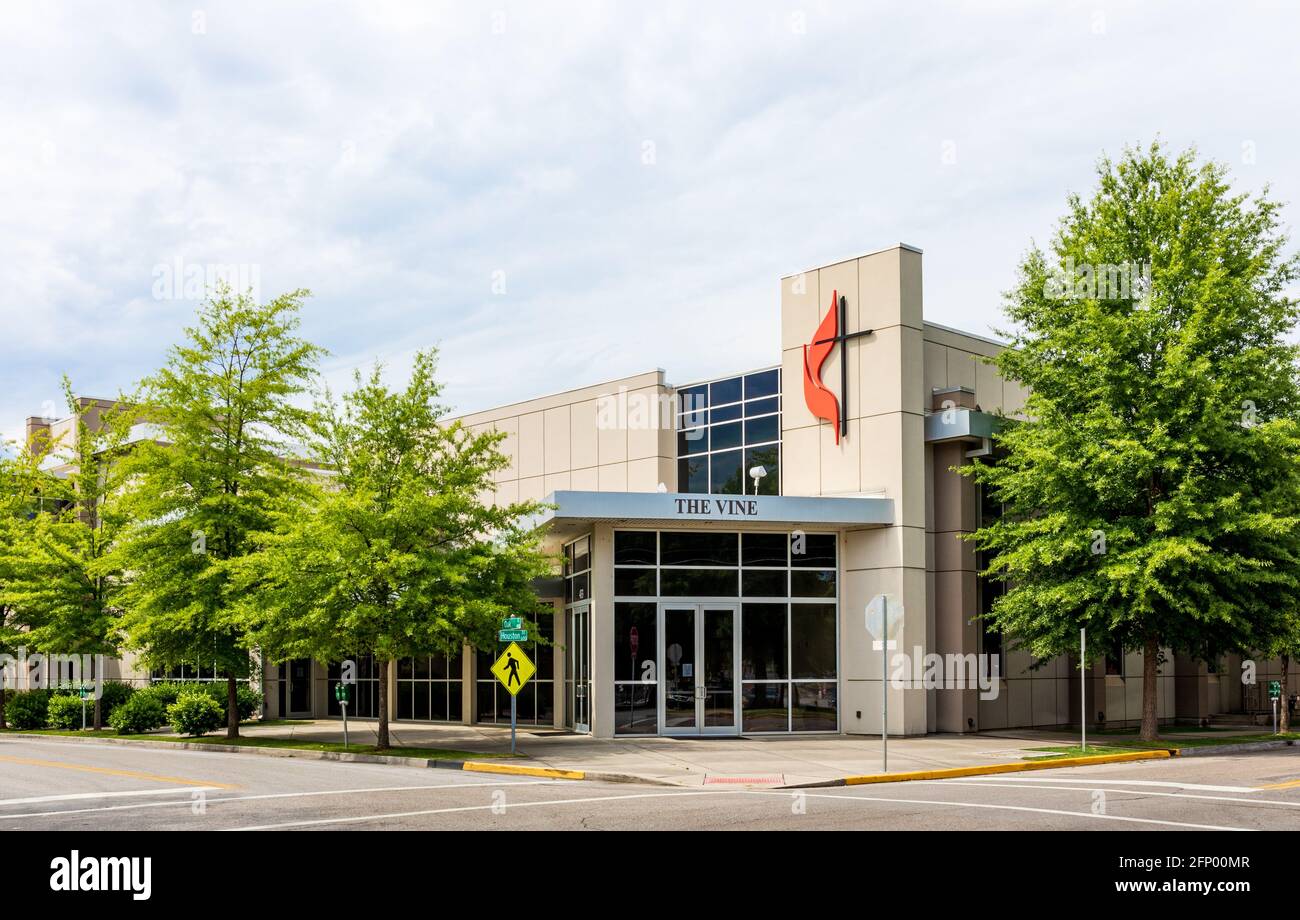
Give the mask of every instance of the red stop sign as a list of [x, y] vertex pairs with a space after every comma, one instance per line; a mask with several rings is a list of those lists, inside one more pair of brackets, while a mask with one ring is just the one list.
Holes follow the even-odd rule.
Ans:
[[630, 629], [629, 639], [631, 652], [632, 656], [635, 657], [637, 653], [639, 645], [639, 633], [637, 627], [633, 626]]

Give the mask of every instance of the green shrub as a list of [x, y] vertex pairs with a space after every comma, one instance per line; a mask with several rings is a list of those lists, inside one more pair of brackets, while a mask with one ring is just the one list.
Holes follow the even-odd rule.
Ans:
[[6, 702], [6, 720], [11, 727], [18, 730], [35, 730], [45, 728], [48, 720], [48, 707], [51, 696], [50, 690], [40, 689], [16, 692], [8, 692]]
[[[224, 713], [227, 706], [227, 686], [225, 681], [202, 682], [157, 682], [137, 692], [152, 694], [166, 709], [176, 703], [181, 693], [196, 692], [205, 694], [218, 703]], [[260, 714], [262, 706], [262, 694], [243, 683], [237, 685], [237, 706], [241, 723], [249, 721], [256, 715]]]
[[[79, 696], [71, 696], [63, 694], [50, 696], [47, 706], [47, 724], [49, 728], [71, 730], [82, 728], [83, 704]], [[91, 711], [93, 700], [87, 700], [85, 716], [87, 725], [93, 725], [93, 715]]]
[[177, 698], [186, 685], [176, 682], [155, 682], [139, 690], [136, 695], [146, 695], [158, 702], [164, 710], [176, 702]]
[[120, 734], [138, 734], [154, 730], [166, 724], [167, 720], [166, 713], [161, 703], [153, 696], [145, 692], [137, 692], [115, 709], [109, 721], [110, 726]]
[[101, 709], [101, 715], [106, 725], [117, 707], [123, 704], [133, 696], [136, 691], [131, 685], [117, 681], [107, 681], [102, 684]]
[[222, 706], [208, 693], [198, 690], [188, 690], [180, 694], [176, 702], [167, 709], [168, 719], [176, 732], [191, 736], [200, 736], [216, 729], [226, 723], [226, 713]]

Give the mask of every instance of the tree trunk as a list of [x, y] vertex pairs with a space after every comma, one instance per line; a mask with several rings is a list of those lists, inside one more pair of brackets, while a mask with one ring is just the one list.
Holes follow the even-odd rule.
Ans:
[[93, 712], [93, 731], [101, 731], [103, 727], [102, 712], [102, 693], [101, 696], [97, 696], [94, 701]]
[[1158, 711], [1157, 704], [1158, 696], [1157, 669], [1159, 650], [1159, 642], [1157, 636], [1149, 635], [1145, 639], [1143, 650], [1142, 714], [1140, 736], [1141, 741], [1155, 741], [1158, 736]]
[[7, 725], [5, 712], [6, 700], [6, 689], [4, 685], [4, 677], [0, 675], [0, 730], [7, 729]]
[[1286, 734], [1290, 729], [1290, 724], [1288, 704], [1289, 700], [1289, 686], [1288, 673], [1290, 665], [1290, 656], [1283, 654], [1281, 658], [1281, 677], [1280, 681], [1281, 693], [1279, 704], [1279, 731]]
[[239, 738], [239, 715], [237, 691], [238, 687], [236, 678], [228, 673], [227, 682], [227, 713], [228, 717], [226, 738]]
[[382, 750], [389, 748], [388, 697], [388, 675], [390, 663], [387, 659], [376, 655], [378, 671], [378, 711], [377, 748]]

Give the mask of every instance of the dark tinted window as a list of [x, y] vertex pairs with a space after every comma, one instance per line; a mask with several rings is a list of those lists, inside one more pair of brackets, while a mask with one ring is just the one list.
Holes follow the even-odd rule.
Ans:
[[799, 543], [798, 538], [791, 537], [791, 564], [796, 567], [815, 568], [834, 568], [836, 564], [836, 539], [834, 535], [808, 534], [803, 537], [803, 553], [798, 553]]
[[614, 534], [614, 561], [616, 565], [656, 565], [656, 557], [657, 535], [653, 532], [619, 531]]
[[788, 536], [784, 534], [746, 533], [742, 534], [743, 562], [744, 566], [776, 566], [785, 567], [787, 563], [787, 552]]
[[678, 390], [679, 411], [686, 412], [708, 407], [708, 390], [706, 385], [699, 385]]
[[738, 562], [738, 542], [736, 533], [688, 532], [663, 532], [661, 536], [662, 564], [666, 566], [736, 566]]
[[779, 398], [769, 398], [745, 403], [745, 416], [756, 416], [771, 413], [776, 413], [779, 409]]
[[787, 625], [786, 606], [782, 604], [744, 604], [742, 630], [742, 680], [784, 679], [787, 675]]
[[716, 423], [738, 420], [742, 417], [743, 405], [738, 403], [713, 410], [711, 417], [711, 422]]
[[678, 453], [679, 457], [704, 453], [709, 450], [709, 428], [694, 428], [678, 432]]
[[709, 464], [707, 456], [696, 458], [679, 460], [678, 479], [678, 491], [689, 493], [706, 493], [708, 489]]
[[615, 656], [614, 660], [615, 672], [614, 679], [618, 681], [641, 681], [645, 662], [654, 662], [657, 650], [656, 629], [657, 622], [656, 605], [652, 603], [616, 603], [615, 607], [614, 626]]
[[791, 595], [795, 597], [807, 597], [830, 598], [835, 597], [835, 571], [803, 570], [796, 569], [791, 571]]
[[731, 379], [715, 382], [710, 385], [710, 402], [712, 406], [741, 401], [742, 396], [742, 378], [731, 378]]
[[744, 378], [744, 393], [746, 400], [762, 396], [771, 396], [777, 394], [779, 390], [779, 372], [776, 368], [768, 371], [751, 374]]
[[742, 595], [748, 597], [787, 597], [787, 570], [781, 570], [745, 570], [742, 574]]
[[661, 569], [661, 595], [676, 597], [737, 597], [737, 570], [713, 569]]
[[836, 651], [835, 606], [827, 604], [792, 604], [790, 630], [791, 654], [791, 677], [795, 679], [814, 678], [835, 679]]
[[742, 494], [744, 490], [744, 472], [742, 468], [742, 453], [739, 449], [723, 453], [711, 455], [711, 491], [715, 494]]
[[741, 447], [742, 423], [736, 422], [728, 424], [711, 427], [711, 437], [712, 449], [718, 451]]
[[778, 440], [780, 436], [780, 416], [772, 415], [756, 419], [750, 419], [745, 422], [745, 440], [747, 444], [759, 443]]
[[[757, 494], [762, 495], [779, 495], [780, 474], [779, 463], [780, 450], [779, 445], [774, 444], [764, 447], [746, 449], [744, 467], [747, 477], [754, 466], [762, 466], [767, 474], [759, 480]], [[754, 494], [752, 478], [747, 482], [748, 492]]]
[[656, 592], [656, 578], [655, 571], [651, 569], [632, 569], [616, 568], [615, 572], [614, 585], [615, 594], [619, 596], [654, 596]]

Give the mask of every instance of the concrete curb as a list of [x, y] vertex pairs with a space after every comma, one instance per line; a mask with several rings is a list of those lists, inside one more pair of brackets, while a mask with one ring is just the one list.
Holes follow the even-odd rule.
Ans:
[[1225, 745], [1209, 745], [1177, 749], [1174, 753], [1179, 757], [1210, 756], [1220, 754], [1226, 754], [1247, 753], [1257, 751], [1275, 750], [1296, 745], [1296, 741], [1288, 739], [1280, 739], [1271, 741], [1244, 742], [1239, 744]]
[[112, 737], [84, 737], [7, 732], [0, 737], [55, 741], [76, 744], [117, 744], [161, 750], [186, 750], [314, 760], [387, 765], [423, 769], [441, 769], [579, 781], [594, 781], [672, 786], [676, 784], [630, 774], [567, 770], [500, 763], [357, 753], [318, 751], [288, 748], [272, 748], [197, 742], [170, 742]]
[[918, 771], [850, 776], [828, 781], [787, 786], [783, 788], [802, 788], [829, 787], [902, 782], [1033, 771], [1099, 764], [1160, 759], [1167, 759], [1174, 755], [1169, 751], [1143, 751], [1065, 758], [1042, 761], [1029, 761]]

